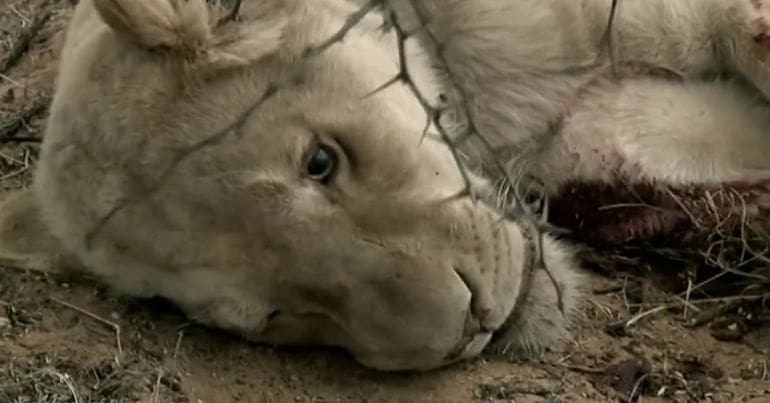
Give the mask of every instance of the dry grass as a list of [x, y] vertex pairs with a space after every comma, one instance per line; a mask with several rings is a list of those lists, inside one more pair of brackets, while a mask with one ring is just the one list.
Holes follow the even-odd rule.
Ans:
[[[658, 300], [631, 303], [627, 306], [637, 311], [636, 317], [664, 310], [680, 311], [685, 325], [692, 327], [709, 325], [715, 337], [726, 340], [740, 340], [748, 331], [770, 327], [770, 256], [768, 252], [770, 238], [763, 228], [767, 223], [763, 212], [748, 212], [752, 202], [747, 201], [746, 193], [729, 187], [711, 191], [700, 191], [694, 196], [683, 197], [681, 193], [670, 192], [670, 196], [690, 221], [687, 234], [677, 241], [628, 243], [609, 249], [587, 252], [585, 258], [608, 273], [639, 280], [654, 275], [663, 283], [668, 294]], [[662, 246], [666, 242], [674, 245]]]

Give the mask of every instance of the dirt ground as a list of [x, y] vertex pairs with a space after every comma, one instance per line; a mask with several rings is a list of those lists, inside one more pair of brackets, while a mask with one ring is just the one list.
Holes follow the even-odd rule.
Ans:
[[[632, 395], [637, 402], [770, 402], [770, 327], [754, 326], [732, 338], [737, 321], [721, 329], [712, 324], [688, 326], [712, 315], [708, 305], [677, 303], [683, 300], [651, 286], [661, 280], [627, 275], [597, 276], [585, 322], [566, 353], [549, 353], [535, 361], [518, 361], [485, 357], [426, 374], [387, 374], [364, 369], [340, 351], [316, 349], [289, 349], [249, 344], [234, 337], [188, 323], [183, 315], [163, 301], [139, 301], [122, 299], [87, 281], [59, 278], [0, 268], [0, 402], [20, 402], [431, 402], [509, 401], [514, 402], [619, 402]], [[28, 184], [38, 153], [41, 128], [51, 94], [62, 30], [72, 12], [72, 1], [0, 0], [0, 193]], [[763, 304], [755, 301], [754, 305], [741, 305], [739, 314]], [[718, 311], [724, 314], [726, 300], [718, 300]]]

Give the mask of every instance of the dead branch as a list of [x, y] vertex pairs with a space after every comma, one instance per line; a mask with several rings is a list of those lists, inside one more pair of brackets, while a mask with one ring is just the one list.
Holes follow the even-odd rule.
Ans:
[[605, 44], [611, 64], [614, 78], [617, 79], [620, 77], [620, 73], [618, 69], [616, 49], [614, 45], [613, 36], [613, 27], [617, 14], [617, 9], [619, 5], [619, 0], [612, 0], [611, 8], [603, 41]]
[[53, 14], [53, 9], [49, 7], [45, 7], [35, 14], [31, 23], [23, 29], [20, 32], [8, 51], [6, 56], [0, 63], [0, 73], [5, 73], [11, 68], [16, 65], [27, 50], [37, 35], [42, 29]]
[[46, 112], [51, 100], [47, 97], [42, 97], [36, 99], [29, 105], [19, 111], [13, 116], [0, 122], [0, 143], [9, 142], [39, 142], [40, 140], [36, 138], [23, 136], [19, 137], [13, 137], [18, 131], [36, 117]]
[[[116, 341], [116, 345], [119, 355], [122, 356], [123, 352], [121, 340], [121, 327], [116, 323], [103, 318], [93, 313], [72, 304], [53, 297], [49, 297], [50, 300], [75, 311], [87, 316], [111, 328], [115, 333]], [[116, 356], [116, 360], [118, 359]]]
[[[454, 72], [443, 51], [445, 47], [430, 30], [427, 25], [427, 17], [421, 13], [419, 7], [411, 0], [409, 3], [418, 20], [417, 32], [407, 33], [399, 21], [396, 12], [387, 6], [384, 0], [380, 0], [380, 6], [387, 11], [388, 19], [386, 29], [393, 29], [397, 37], [400, 69], [396, 76], [378, 88], [378, 91], [396, 83], [401, 83], [407, 86], [422, 106], [429, 120], [438, 131], [442, 139], [448, 146], [465, 183], [464, 189], [450, 199], [461, 197], [469, 197], [475, 202], [476, 196], [470, 181], [467, 167], [462, 162], [459, 146], [469, 138], [475, 137], [490, 155], [495, 166], [511, 194], [513, 201], [499, 210], [503, 217], [519, 223], [526, 241], [528, 255], [534, 257], [533, 261], [524, 262], [524, 276], [530, 278], [535, 269], [544, 269], [556, 289], [558, 309], [564, 314], [563, 291], [543, 260], [543, 233], [550, 228], [547, 222], [547, 199], [543, 193], [536, 203], [541, 203], [543, 213], [539, 216], [533, 213], [533, 209], [525, 201], [521, 191], [524, 174], [514, 178], [503, 162], [497, 157], [493, 146], [478, 128], [471, 104], [470, 96]], [[438, 66], [444, 72], [449, 84], [458, 95], [457, 108], [465, 127], [453, 141], [451, 133], [441, 124], [441, 119], [448, 110], [446, 106], [434, 107], [419, 90], [413, 79], [408, 72], [405, 51], [405, 42], [418, 32], [422, 33], [430, 48], [434, 50], [433, 58]], [[430, 125], [427, 124], [422, 137], [424, 137]], [[527, 290], [522, 289], [523, 298]]]

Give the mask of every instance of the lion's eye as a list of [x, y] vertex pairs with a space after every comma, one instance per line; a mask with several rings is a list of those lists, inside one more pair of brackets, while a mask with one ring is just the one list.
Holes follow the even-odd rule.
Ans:
[[315, 151], [308, 161], [306, 167], [308, 175], [314, 180], [324, 183], [330, 178], [334, 171], [336, 163], [336, 155], [333, 149], [323, 145], [320, 145]]

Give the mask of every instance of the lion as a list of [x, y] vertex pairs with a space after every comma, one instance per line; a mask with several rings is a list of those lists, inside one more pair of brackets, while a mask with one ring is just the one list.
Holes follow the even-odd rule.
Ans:
[[[569, 179], [601, 178], [608, 171], [602, 154], [619, 155], [611, 143], [624, 130], [643, 130], [660, 143], [640, 142], [639, 153], [623, 163], [653, 175], [709, 176], [698, 168], [711, 163], [719, 173], [762, 162], [742, 154], [755, 145], [759, 156], [767, 140], [752, 137], [735, 145], [737, 153], [722, 151], [736, 140], [692, 123], [688, 111], [735, 113], [735, 133], [752, 124], [764, 129], [764, 120], [745, 103], [729, 110], [709, 96], [735, 94], [735, 88], [698, 79], [710, 71], [736, 73], [766, 91], [764, 13], [761, 1], [624, 0], [614, 19], [613, 53], [604, 49], [611, 0], [377, 0], [255, 0], [228, 6], [202, 0], [80, 0], [67, 30], [56, 85], [32, 186], [5, 198], [0, 219], [0, 263], [43, 271], [84, 270], [125, 295], [170, 299], [198, 322], [243, 335], [248, 340], [280, 345], [327, 345], [345, 348], [361, 365], [380, 370], [431, 370], [489, 352], [520, 356], [558, 347], [570, 337], [590, 280], [576, 257], [577, 245], [541, 230], [525, 215], [509, 214], [520, 202], [500, 196], [497, 190], [506, 175], [493, 169], [498, 159], [520, 155], [551, 194]], [[648, 74], [611, 81], [608, 67], [630, 63], [673, 69], [689, 81], [682, 85]], [[452, 144], [471, 126], [483, 134], [457, 145]], [[656, 97], [671, 110], [665, 121], [659, 121]], [[485, 153], [487, 145], [496, 152], [478, 164], [467, 162]], [[688, 153], [694, 145], [702, 152], [687, 166]], [[429, 109], [449, 112], [433, 120]], [[657, 143], [671, 148], [655, 157]], [[682, 131], [681, 144], [670, 131]]]

